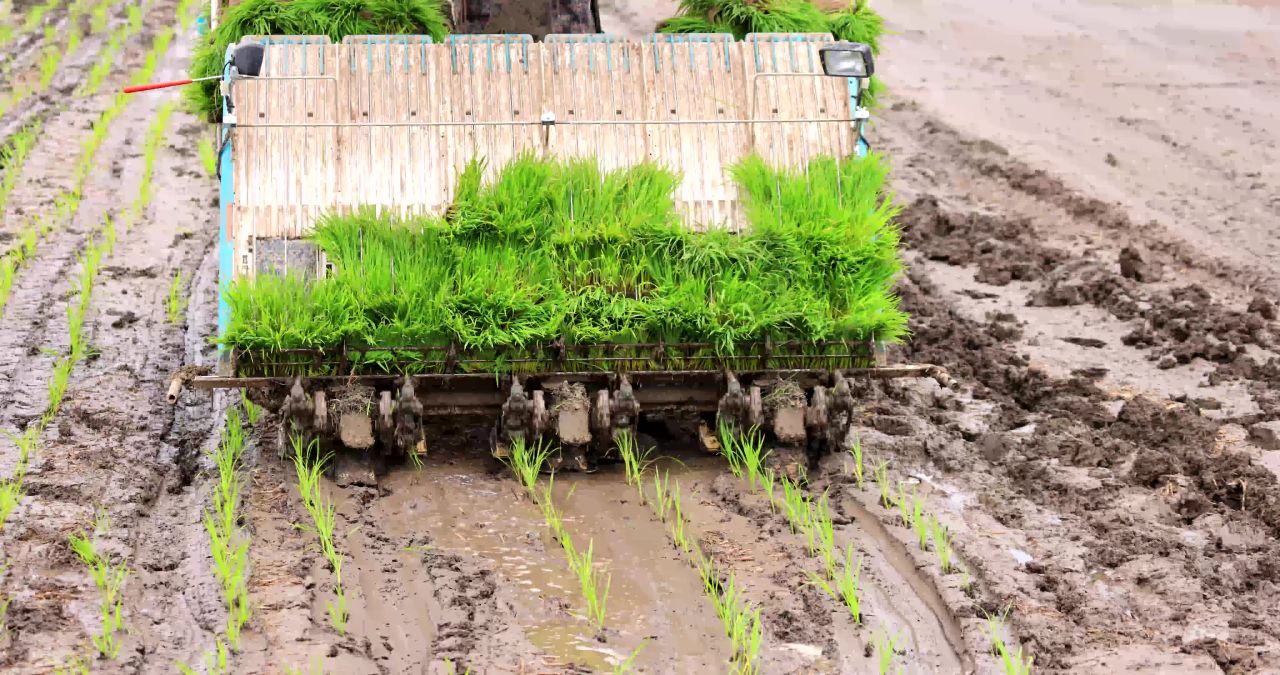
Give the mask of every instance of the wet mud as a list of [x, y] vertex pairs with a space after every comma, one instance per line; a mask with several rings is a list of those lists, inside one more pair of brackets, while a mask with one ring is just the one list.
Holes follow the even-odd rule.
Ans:
[[[1270, 146], [1245, 122], [1260, 109], [1245, 93], [1237, 100], [1241, 131], [1222, 140], [1243, 159], [1202, 156], [1162, 141], [1155, 122], [1134, 117], [1101, 174], [1081, 170], [1078, 154], [1048, 165], [1022, 141], [987, 138], [958, 93], [945, 115], [906, 76], [934, 49], [906, 30], [889, 47], [904, 76], [874, 123], [875, 144], [894, 158], [893, 182], [910, 269], [899, 287], [913, 334], [894, 359], [943, 365], [958, 382], [952, 390], [927, 380], [862, 383], [857, 432], [869, 465], [887, 460], [891, 484], [919, 497], [954, 536], [955, 565], [947, 572], [869, 480], [859, 487], [848, 455], [830, 456], [809, 471], [811, 494], [829, 496], [838, 542], [863, 560], [863, 624], [809, 580], [821, 567], [781, 514], [687, 438], [655, 440], [663, 469], [680, 482], [691, 535], [762, 614], [762, 672], [875, 672], [877, 631], [900, 637], [894, 663], [905, 672], [992, 672], [987, 617], [1005, 614], [1007, 638], [1026, 648], [1040, 672], [1271, 672], [1280, 667], [1280, 344], [1274, 271], [1256, 262], [1273, 245], [1255, 224], [1271, 207], [1260, 189]], [[291, 464], [280, 461], [271, 418], [254, 430], [246, 455], [243, 525], [250, 538], [252, 616], [234, 660], [235, 672], [448, 673], [607, 672], [632, 654], [641, 673], [726, 672], [731, 647], [695, 570], [618, 467], [556, 477], [554, 495], [576, 547], [592, 542], [596, 561], [613, 575], [605, 624], [599, 631], [584, 617], [580, 588], [540, 512], [508, 472], [483, 456], [486, 439], [463, 430], [433, 429], [425, 467], [397, 466], [364, 483], [326, 482], [325, 493], [336, 504], [350, 622], [342, 635], [325, 612], [336, 582], [307, 531]], [[96, 627], [96, 591], [65, 541], [101, 511], [111, 522], [95, 541], [131, 569], [124, 602], [128, 632], [118, 661], [94, 663], [102, 672], [173, 672], [175, 661], [198, 665], [216, 645], [225, 617], [202, 522], [212, 474], [207, 455], [236, 396], [187, 391], [171, 409], [162, 396], [170, 373], [184, 365], [210, 366], [216, 306], [215, 186], [195, 171], [194, 143], [208, 128], [176, 113], [157, 164], [155, 203], [104, 263], [86, 326], [95, 355], [76, 367], [68, 397], [30, 469], [27, 493], [0, 534], [0, 593], [10, 600], [0, 662], [5, 672], [46, 673], [85, 646]], [[20, 275], [0, 324], [0, 428], [17, 433], [42, 413], [55, 351], [66, 349], [66, 288], [89, 228], [136, 191], [142, 138], [160, 97], [133, 102], [104, 146], [75, 222], [58, 224]], [[53, 92], [30, 105], [46, 129], [8, 206], [0, 245], [73, 179], [68, 161], [107, 99], [59, 101]], [[1241, 187], [1188, 190], [1167, 210], [1116, 198], [1096, 177], [1175, 150], [1197, 178], [1258, 173]], [[670, 8], [602, 2], [600, 18], [609, 32], [644, 35]], [[1214, 250], [1191, 232], [1224, 194], [1240, 197], [1207, 230], [1246, 233], [1255, 252]], [[179, 326], [167, 322], [164, 296], [179, 270], [190, 304]], [[72, 90], [94, 59], [88, 37], [54, 84]], [[1158, 171], [1136, 170], [1115, 182], [1146, 195], [1160, 193]], [[1052, 110], [1066, 97], [1032, 90], [1007, 107]], [[169, 54], [156, 79], [178, 77], [189, 39]], [[145, 38], [172, 15], [172, 3], [160, 2], [149, 13]], [[0, 470], [11, 471], [17, 453], [0, 439]], [[1125, 90], [1133, 101], [1150, 105], [1157, 93]], [[26, 123], [13, 115], [0, 122], [0, 136]], [[121, 60], [135, 66], [142, 53], [133, 48]], [[1086, 115], [1082, 129], [1103, 128]]]

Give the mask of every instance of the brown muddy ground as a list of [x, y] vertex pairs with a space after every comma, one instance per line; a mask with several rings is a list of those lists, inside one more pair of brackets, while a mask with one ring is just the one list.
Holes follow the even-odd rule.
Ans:
[[[819, 566], [780, 515], [683, 436], [651, 438], [681, 486], [692, 535], [762, 612], [764, 673], [875, 673], [871, 642], [879, 629], [902, 636], [894, 666], [906, 672], [996, 672], [983, 617], [1007, 610], [1010, 634], [1045, 672], [1280, 673], [1280, 332], [1276, 307], [1280, 163], [1273, 129], [1280, 128], [1280, 10], [1268, 3], [906, 1], [878, 5], [894, 31], [878, 64], [891, 92], [871, 132], [876, 147], [891, 155], [910, 269], [901, 286], [914, 336], [896, 358], [946, 365], [957, 388], [906, 380], [865, 387], [859, 435], [870, 459], [890, 461], [892, 482], [928, 496], [929, 509], [954, 531], [960, 572], [945, 574], [870, 484], [854, 485], [847, 457], [831, 457], [811, 473], [815, 493], [829, 491], [839, 544], [852, 544], [864, 561], [865, 625], [805, 580]], [[729, 646], [696, 573], [616, 466], [589, 476], [558, 476], [555, 495], [569, 530], [613, 575], [605, 630], [591, 629], [561, 549], [515, 481], [483, 457], [484, 439], [457, 430], [435, 430], [426, 466], [397, 468], [371, 485], [326, 486], [337, 507], [351, 617], [345, 637], [331, 629], [325, 613], [334, 582], [306, 532], [291, 467], [276, 458], [275, 434], [264, 423], [247, 454], [244, 526], [252, 538], [250, 588], [254, 614], [230, 672], [443, 673], [450, 671], [548, 673], [607, 671], [638, 649], [637, 671], [672, 673], [724, 672]], [[194, 143], [208, 128], [176, 113], [158, 161], [156, 202], [105, 262], [85, 327], [96, 353], [76, 368], [66, 402], [29, 470], [27, 495], [0, 534], [0, 595], [9, 599], [0, 669], [45, 674], [85, 647], [96, 624], [96, 591], [65, 545], [101, 508], [111, 523], [95, 540], [133, 572], [126, 586], [127, 638], [119, 661], [94, 661], [94, 672], [175, 672], [175, 660], [199, 666], [221, 630], [224, 615], [200, 518], [209, 498], [209, 450], [230, 400], [189, 392], [171, 409], [161, 396], [169, 374], [184, 364], [208, 365], [215, 307], [215, 185], [200, 171]], [[142, 139], [161, 96], [139, 97], [115, 123], [76, 219], [53, 230], [20, 276], [0, 321], [0, 429], [19, 432], [44, 409], [54, 350], [65, 349], [68, 288], [88, 229], [136, 194]], [[45, 132], [5, 213], [0, 245], [67, 183], [85, 128], [109, 102], [44, 96], [0, 121], [6, 135], [32, 114], [45, 120]], [[640, 35], [674, 3], [601, 2], [606, 31]], [[103, 41], [88, 37], [54, 84], [71, 92], [96, 58]], [[178, 270], [191, 303], [181, 326], [166, 322], [164, 296]], [[172, 17], [174, 3], [157, 1], [139, 46]], [[184, 37], [155, 78], [177, 77], [189, 43]], [[118, 87], [143, 54], [135, 44], [109, 85]], [[11, 471], [16, 450], [0, 439], [0, 470]]]

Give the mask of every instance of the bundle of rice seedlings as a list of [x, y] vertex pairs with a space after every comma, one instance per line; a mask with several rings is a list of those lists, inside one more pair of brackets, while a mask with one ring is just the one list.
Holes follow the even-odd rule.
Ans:
[[[550, 343], [587, 346], [588, 357], [616, 354], [609, 345], [711, 343], [704, 351], [685, 355], [690, 367], [714, 367], [714, 358], [742, 352], [761, 341], [896, 340], [905, 335], [905, 318], [891, 289], [900, 268], [894, 207], [880, 194], [887, 167], [876, 157], [814, 160], [807, 171], [774, 169], [756, 156], [738, 164], [731, 174], [744, 192], [749, 233], [697, 232], [681, 222], [672, 198], [679, 178], [650, 164], [602, 173], [594, 161], [555, 161], [526, 156], [508, 165], [490, 183], [481, 183], [482, 165], [474, 164], [462, 174], [455, 201], [445, 217], [387, 218], [368, 212], [324, 217], [312, 237], [337, 271], [310, 285], [290, 276], [237, 280], [228, 293], [233, 315], [223, 344], [243, 350], [274, 352], [290, 348], [375, 347], [364, 370], [414, 368], [389, 348], [452, 345], [492, 365], [514, 357], [536, 359], [524, 367], [536, 369]], [[638, 368], [650, 357], [636, 356]]]
[[[883, 18], [869, 7], [868, 0], [849, 0], [845, 3], [835, 2], [821, 2], [821, 7], [809, 0], [681, 0], [679, 13], [659, 24], [658, 33], [730, 33], [740, 40], [752, 32], [831, 33], [836, 40], [857, 42], [869, 45], [875, 55], [879, 53], [880, 37], [883, 32]], [[872, 107], [877, 95], [884, 90], [879, 78], [872, 77], [869, 91], [864, 94], [863, 105]]]
[[[202, 38], [193, 55], [190, 72], [192, 78], [221, 75], [227, 47], [248, 35], [326, 35], [336, 43], [348, 35], [377, 34], [426, 34], [439, 41], [449, 33], [444, 0], [245, 0], [239, 4], [228, 7], [220, 18], [218, 28]], [[221, 119], [221, 100], [218, 94], [218, 81], [199, 82], [187, 90], [186, 96], [192, 110], [214, 122]]]

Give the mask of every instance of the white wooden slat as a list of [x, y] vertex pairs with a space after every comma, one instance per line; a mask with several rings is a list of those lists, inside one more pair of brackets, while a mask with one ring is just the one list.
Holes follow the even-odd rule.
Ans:
[[[856, 140], [848, 122], [781, 122], [788, 119], [843, 118], [851, 117], [847, 80], [821, 76], [816, 50], [829, 36], [761, 36], [738, 43], [718, 36], [661, 36], [638, 42], [615, 41], [599, 36], [551, 36], [545, 44], [514, 36], [463, 36], [441, 45], [403, 36], [354, 36], [335, 46], [320, 38], [269, 38], [263, 78], [236, 82], [234, 92], [240, 126], [233, 133], [233, 172], [236, 204], [229, 217], [229, 234], [247, 248], [254, 237], [305, 237], [320, 213], [371, 206], [393, 213], [442, 214], [450, 204], [459, 172], [473, 159], [487, 159], [487, 178], [524, 151], [560, 157], [595, 157], [605, 171], [653, 160], [683, 174], [676, 198], [691, 227], [741, 224], [741, 205], [728, 168], [752, 151], [771, 162], [799, 167], [820, 154], [851, 154]], [[536, 123], [546, 110], [568, 124], [545, 127]], [[745, 124], [744, 119], [780, 120], [769, 124]]]

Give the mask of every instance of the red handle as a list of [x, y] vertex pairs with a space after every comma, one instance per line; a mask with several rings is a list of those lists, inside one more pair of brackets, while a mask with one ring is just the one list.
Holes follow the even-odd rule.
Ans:
[[124, 93], [128, 94], [152, 90], [185, 85], [194, 82], [192, 78], [182, 80], [133, 86], [127, 87], [123, 89]]

